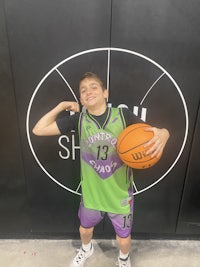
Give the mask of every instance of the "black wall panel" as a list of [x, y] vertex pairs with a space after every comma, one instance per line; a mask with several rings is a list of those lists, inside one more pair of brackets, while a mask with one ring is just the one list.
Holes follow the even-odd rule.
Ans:
[[28, 212], [25, 181], [23, 165], [21, 143], [19, 131], [19, 120], [17, 112], [15, 92], [14, 89], [14, 83], [12, 73], [12, 65], [6, 28], [4, 4], [3, 1], [0, 1], [0, 59], [0, 116], [1, 123], [0, 154], [0, 210], [1, 214], [0, 219], [0, 229], [1, 227], [0, 238], [7, 234], [14, 237], [16, 233], [24, 234], [29, 227]]
[[199, 139], [200, 131], [200, 110], [198, 114], [191, 148], [190, 157], [187, 172], [184, 190], [182, 201], [181, 203], [180, 216], [179, 216], [177, 232], [180, 233], [187, 233], [193, 235], [200, 234], [200, 203], [199, 199], [200, 193], [200, 187], [199, 180], [200, 174], [199, 159], [200, 137]]
[[[66, 191], [51, 180], [39, 167], [31, 153], [26, 134], [26, 119], [28, 107], [31, 97], [37, 85], [46, 73], [53, 67], [61, 61], [75, 53], [98, 46], [108, 46], [110, 38], [110, 26], [111, 2], [106, 0], [101, 2], [97, 1], [76, 1], [58, 1], [54, 2], [44, 1], [21, 1], [20, 4], [15, 1], [5, 1], [6, 19], [12, 62], [12, 66], [15, 90], [13, 92], [16, 98], [16, 102], [14, 106], [17, 110], [19, 119], [17, 126], [20, 131], [21, 141], [21, 151], [23, 152], [24, 170], [22, 176], [24, 179], [24, 172], [26, 179], [25, 184], [27, 188], [27, 201], [29, 209], [29, 214], [30, 226], [26, 234], [31, 236], [35, 235], [54, 234], [59, 235], [64, 233], [71, 234], [78, 231], [78, 226], [77, 213], [80, 197]], [[50, 76], [51, 87], [47, 84], [46, 90], [41, 88], [34, 102], [32, 116], [30, 122], [30, 128], [42, 114], [54, 106], [66, 96], [59, 92], [59, 84], [62, 84], [58, 77]], [[55, 165], [53, 156], [49, 157], [48, 149], [50, 142], [56, 146], [55, 158], [57, 156], [57, 152], [60, 147], [56, 144], [59, 138], [53, 138], [41, 139], [37, 138], [30, 133], [32, 139], [37, 139], [36, 142], [41, 150], [40, 144], [47, 143], [46, 150], [44, 153], [49, 165]], [[68, 165], [68, 172], [64, 173], [65, 170], [58, 170], [67, 179], [73, 183], [74, 174], [76, 174], [78, 161], [74, 162], [68, 159], [68, 162], [60, 160], [61, 168], [64, 164]], [[87, 62], [83, 62], [84, 73], [88, 68]], [[72, 65], [71, 73], [76, 72], [78, 64], [74, 70]]]
[[[198, 110], [200, 93], [198, 88], [200, 60], [199, 55], [200, 40], [199, 29], [199, 17], [200, 5], [195, 1], [178, 0], [172, 1], [147, 1], [90, 0], [28, 1], [0, 0], [0, 54], [1, 120], [5, 126], [1, 131], [0, 203], [0, 237], [58, 237], [78, 236], [78, 224], [77, 212], [80, 199], [79, 178], [79, 156], [78, 141], [71, 132], [68, 136], [54, 137], [36, 137], [31, 132], [32, 127], [39, 118], [59, 102], [65, 99], [74, 100], [78, 95], [78, 78], [84, 71], [93, 71], [99, 73], [106, 85], [109, 77], [109, 101], [114, 107], [124, 103], [131, 109], [138, 107], [138, 116], [145, 113], [147, 122], [158, 127], [165, 127], [169, 129], [171, 137], [162, 158], [156, 166], [150, 169], [135, 172], [135, 211], [133, 235], [154, 236], [183, 236], [199, 236], [199, 192], [198, 188], [199, 166], [198, 162], [199, 144], [199, 119]], [[104, 237], [114, 235], [111, 223], [106, 219], [97, 227], [95, 234]], [[187, 118], [190, 122], [187, 133]], [[107, 75], [109, 57], [109, 75]]]
[[[151, 59], [160, 65], [171, 75], [178, 85], [185, 100], [189, 115], [189, 131], [186, 146], [177, 163], [164, 180], [157, 184], [154, 188], [143, 194], [136, 196], [135, 211], [135, 232], [165, 233], [172, 234], [176, 232], [176, 224], [178, 219], [180, 203], [184, 183], [187, 170], [187, 165], [193, 134], [196, 115], [198, 107], [199, 97], [199, 90], [197, 86], [199, 75], [199, 56], [198, 51], [200, 43], [199, 34], [197, 38], [199, 21], [198, 14], [200, 7], [197, 3], [193, 1], [187, 10], [188, 5], [187, 1], [122, 1], [113, 1], [111, 47], [124, 47], [129, 50], [137, 52]], [[165, 161], [160, 168], [166, 168], [167, 164], [177, 151], [182, 141], [185, 125], [183, 103], [173, 86], [165, 75], [159, 81], [145, 103], [147, 110], [147, 120], [152, 124], [168, 128], [170, 131], [171, 135], [165, 155]], [[142, 62], [141, 58], [133, 57], [132, 64], [118, 64], [121, 59], [117, 59], [111, 71], [111, 82], [117, 90], [129, 86], [129, 90], [133, 91], [133, 98], [129, 100], [129, 106], [133, 106], [134, 101], [139, 104], [140, 94], [144, 94], [143, 90], [147, 90], [159, 75], [154, 69], [148, 70], [141, 66]], [[152, 173], [150, 169], [146, 175], [138, 171], [135, 175], [137, 179], [144, 179], [143, 176], [151, 178], [152, 175], [157, 175], [159, 169]], [[140, 58], [140, 65], [138, 62]]]

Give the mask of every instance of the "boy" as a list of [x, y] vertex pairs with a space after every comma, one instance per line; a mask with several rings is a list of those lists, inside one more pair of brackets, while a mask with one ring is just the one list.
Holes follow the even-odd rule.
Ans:
[[[83, 267], [86, 259], [90, 257], [93, 253], [93, 248], [92, 239], [94, 227], [101, 221], [106, 212], [112, 223], [116, 234], [116, 238], [119, 248], [118, 263], [119, 267], [131, 267], [130, 257], [129, 253], [131, 245], [131, 234], [133, 211], [133, 192], [132, 185], [133, 175], [131, 169], [121, 162], [116, 152], [116, 144], [117, 138], [122, 130], [129, 125], [133, 123], [141, 122], [138, 118], [131, 113], [128, 109], [108, 108], [105, 101], [108, 97], [108, 92], [104, 87], [102, 82], [96, 74], [89, 72], [84, 74], [79, 83], [80, 97], [81, 104], [86, 108], [86, 112], [79, 113], [79, 104], [76, 102], [62, 102], [40, 119], [33, 129], [33, 133], [40, 136], [44, 136], [64, 134], [72, 130], [79, 132], [80, 148], [81, 171], [82, 193], [82, 197], [78, 213], [80, 221], [80, 226], [79, 230], [82, 243], [80, 250], [70, 264], [70, 267]], [[152, 127], [145, 130], [154, 132], [154, 137], [148, 142], [147, 146], [154, 144], [147, 152], [153, 157], [161, 155], [164, 148], [169, 137], [169, 132], [165, 129], [160, 129]], [[76, 112], [74, 115], [57, 119], [58, 114], [65, 110], [70, 110]]]

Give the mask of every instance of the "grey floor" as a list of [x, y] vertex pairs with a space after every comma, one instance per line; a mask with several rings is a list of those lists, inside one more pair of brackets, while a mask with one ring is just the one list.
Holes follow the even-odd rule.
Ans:
[[[80, 240], [0, 240], [0, 266], [5, 267], [67, 267], [71, 259], [75, 254], [80, 245]], [[132, 240], [131, 259], [132, 267], [200, 267], [200, 241], [195, 241], [155, 240]], [[107, 267], [116, 266], [116, 261], [118, 252], [115, 240], [94, 240], [94, 245], [95, 251], [91, 258], [86, 261], [85, 267]]]

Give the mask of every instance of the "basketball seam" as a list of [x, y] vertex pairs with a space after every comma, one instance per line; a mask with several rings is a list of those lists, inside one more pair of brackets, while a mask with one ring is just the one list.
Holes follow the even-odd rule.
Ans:
[[118, 151], [119, 154], [124, 154], [131, 151], [132, 150], [138, 147], [147, 143], [149, 141], [145, 141], [147, 142], [144, 142], [134, 147], [130, 148], [130, 149], [123, 152]]
[[136, 164], [140, 164], [148, 162], [155, 158], [154, 156], [153, 158], [151, 158], [148, 160], [138, 162], [134, 161], [134, 162], [127, 160], [123, 160], [126, 162]]

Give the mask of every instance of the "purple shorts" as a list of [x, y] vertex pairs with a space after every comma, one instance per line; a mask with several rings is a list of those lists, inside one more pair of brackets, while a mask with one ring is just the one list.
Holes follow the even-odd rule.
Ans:
[[[114, 228], [115, 232], [119, 237], [124, 238], [128, 237], [131, 233], [132, 228], [133, 212], [133, 208], [134, 204], [132, 200], [132, 204], [130, 206], [130, 212], [127, 214], [119, 214], [107, 213], [108, 216], [111, 221]], [[106, 213], [101, 211], [90, 209], [84, 207], [83, 201], [81, 201], [79, 209], [78, 214], [80, 221], [81, 226], [85, 228], [90, 228], [96, 226], [104, 217]]]

